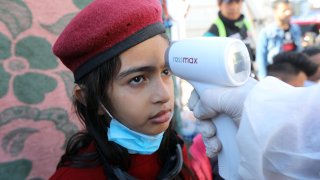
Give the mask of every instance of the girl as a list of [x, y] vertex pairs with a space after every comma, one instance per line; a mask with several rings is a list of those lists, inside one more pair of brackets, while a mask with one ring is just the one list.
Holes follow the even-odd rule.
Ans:
[[169, 43], [164, 33], [161, 17], [161, 8], [159, 0], [145, 0], [141, 1], [129, 0], [95, 0], [80, 12], [69, 24], [61, 34], [53, 47], [53, 51], [74, 74], [76, 84], [74, 90], [74, 105], [77, 113], [84, 126], [84, 130], [76, 134], [69, 140], [65, 154], [61, 158], [56, 171], [50, 179], [193, 179], [193, 174], [188, 165], [186, 150], [182, 140], [178, 137], [172, 127], [172, 120], [174, 105], [173, 81], [170, 73], [165, 65], [164, 55]]

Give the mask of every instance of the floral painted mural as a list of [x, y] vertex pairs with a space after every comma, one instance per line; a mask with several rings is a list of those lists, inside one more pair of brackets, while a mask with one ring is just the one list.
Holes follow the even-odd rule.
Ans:
[[0, 180], [16, 180], [20, 179], [35, 180], [48, 179], [55, 170], [56, 165], [65, 147], [67, 138], [81, 128], [71, 107], [71, 96], [73, 85], [73, 78], [72, 74], [52, 53], [51, 48], [58, 35], [69, 21], [74, 17], [76, 13], [92, 0], [0, 0]]

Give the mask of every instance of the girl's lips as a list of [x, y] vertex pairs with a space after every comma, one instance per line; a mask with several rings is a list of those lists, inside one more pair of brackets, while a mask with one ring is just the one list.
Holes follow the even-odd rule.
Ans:
[[156, 123], [164, 123], [171, 120], [172, 116], [172, 115], [171, 111], [162, 111], [160, 112], [156, 115], [151, 118], [150, 117], [151, 122]]

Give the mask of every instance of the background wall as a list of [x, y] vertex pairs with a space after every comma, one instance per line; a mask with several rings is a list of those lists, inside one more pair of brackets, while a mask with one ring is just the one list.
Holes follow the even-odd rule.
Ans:
[[51, 52], [52, 45], [63, 28], [70, 20], [89, 0], [43, 0], [39, 1], [31, 0], [0, 0], [0, 180], [8, 179], [12, 180], [19, 179], [37, 180], [46, 179], [54, 172], [57, 163], [65, 147], [66, 139], [80, 128], [76, 117], [72, 116], [71, 101], [71, 93], [73, 85], [73, 75], [60, 62]]

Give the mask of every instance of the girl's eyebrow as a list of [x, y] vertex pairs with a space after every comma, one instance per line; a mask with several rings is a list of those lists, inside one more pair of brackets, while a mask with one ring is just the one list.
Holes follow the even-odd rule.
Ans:
[[153, 66], [143, 66], [141, 67], [136, 67], [130, 68], [126, 70], [119, 73], [117, 77], [118, 78], [124, 78], [124, 77], [129, 75], [133, 73], [142, 72], [148, 72], [148, 73], [156, 71], [156, 68]]

